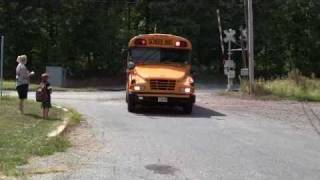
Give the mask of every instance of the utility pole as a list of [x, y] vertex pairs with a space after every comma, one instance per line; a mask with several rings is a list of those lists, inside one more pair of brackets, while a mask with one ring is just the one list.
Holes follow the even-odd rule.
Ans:
[[4, 47], [4, 37], [2, 34], [1, 39], [1, 50], [0, 65], [0, 72], [1, 70], [0, 75], [0, 97], [4, 96], [3, 95], [3, 73], [4, 75], [3, 71], [4, 67], [3, 69], [4, 64], [3, 66], [4, 62], [3, 64]]
[[252, 94], [254, 93], [255, 82], [254, 77], [254, 68], [255, 64], [254, 59], [254, 39], [253, 14], [253, 9], [252, 0], [248, 0], [248, 38], [248, 47], [249, 65], [249, 93]]
[[131, 8], [135, 6], [136, 6], [136, 5], [138, 2], [138, 0], [127, 0], [126, 2], [128, 10], [128, 17], [127, 21], [128, 19], [128, 25], [127, 23], [128, 27], [128, 34], [127, 32], [128, 39], [129, 41], [131, 34]]
[[128, 39], [130, 39], [131, 33], [131, 6], [132, 5], [128, 4]]

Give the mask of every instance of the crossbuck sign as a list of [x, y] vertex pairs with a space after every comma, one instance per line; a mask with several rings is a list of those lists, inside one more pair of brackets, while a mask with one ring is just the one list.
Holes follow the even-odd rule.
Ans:
[[236, 43], [236, 41], [235, 37], [236, 31], [232, 29], [228, 29], [230, 30], [224, 30], [224, 33], [226, 37], [224, 39], [225, 44], [226, 43], [231, 42]]

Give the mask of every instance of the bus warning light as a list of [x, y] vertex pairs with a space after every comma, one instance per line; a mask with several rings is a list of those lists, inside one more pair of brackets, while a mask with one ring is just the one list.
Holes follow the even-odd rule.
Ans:
[[135, 45], [140, 45], [145, 46], [147, 43], [145, 39], [136, 39], [135, 41]]
[[187, 42], [185, 41], [176, 41], [176, 45], [175, 43], [176, 47], [187, 47]]

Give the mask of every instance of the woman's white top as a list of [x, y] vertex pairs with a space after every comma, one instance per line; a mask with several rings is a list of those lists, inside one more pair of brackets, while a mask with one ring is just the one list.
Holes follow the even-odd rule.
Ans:
[[20, 62], [16, 68], [16, 85], [18, 86], [26, 84], [29, 84], [29, 72], [25, 65], [21, 63]]

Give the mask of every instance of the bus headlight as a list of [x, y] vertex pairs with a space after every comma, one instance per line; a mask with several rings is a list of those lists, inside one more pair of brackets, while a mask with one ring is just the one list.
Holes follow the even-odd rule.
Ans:
[[185, 87], [187, 88], [182, 88], [182, 91], [185, 93], [191, 93], [192, 89], [189, 87]]
[[191, 93], [191, 88], [186, 88], [184, 89], [185, 93]]
[[139, 85], [136, 85], [133, 87], [134, 91], [142, 91], [143, 89], [143, 87]]

